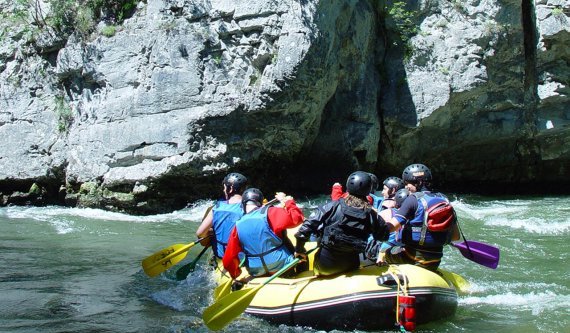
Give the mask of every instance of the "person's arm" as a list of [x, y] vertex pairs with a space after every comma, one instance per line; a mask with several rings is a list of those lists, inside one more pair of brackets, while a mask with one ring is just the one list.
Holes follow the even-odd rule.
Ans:
[[338, 200], [343, 197], [344, 193], [343, 194], [342, 186], [341, 184], [337, 182], [338, 183], [333, 184], [331, 192], [331, 200]]
[[311, 234], [317, 234], [320, 225], [324, 223], [325, 219], [330, 215], [336, 205], [338, 205], [338, 201], [332, 201], [324, 206], [320, 207], [313, 211], [307, 220], [305, 220], [295, 235], [296, 240], [295, 249], [296, 253], [305, 253], [304, 245], [310, 238]]
[[[304, 215], [302, 211], [296, 204], [293, 198], [289, 196], [285, 196], [283, 192], [279, 192], [275, 197], [285, 204], [283, 208], [279, 207], [272, 207], [268, 208], [268, 216], [269, 224], [273, 231], [276, 235], [281, 236], [283, 231], [289, 228], [295, 227], [301, 224], [304, 219]], [[282, 194], [282, 196], [278, 195]]]
[[237, 229], [234, 227], [231, 232], [225, 253], [222, 259], [223, 265], [233, 279], [237, 278], [241, 273], [240, 263], [238, 254], [243, 251], [238, 236]]
[[[210, 210], [208, 214], [206, 216], [202, 221], [196, 232], [196, 237], [201, 238], [207, 236], [212, 233], [213, 219], [213, 210]], [[210, 239], [206, 239], [199, 242], [204, 246], [208, 246], [210, 243]]]
[[387, 223], [390, 232], [397, 231], [405, 223], [414, 217], [418, 206], [418, 202], [416, 196], [410, 195], [405, 199], [400, 208], [396, 211], [394, 215]]

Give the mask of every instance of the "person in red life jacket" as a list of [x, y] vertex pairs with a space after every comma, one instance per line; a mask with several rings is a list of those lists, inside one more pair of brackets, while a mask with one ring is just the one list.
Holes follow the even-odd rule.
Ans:
[[215, 256], [219, 258], [223, 257], [231, 231], [235, 225], [236, 221], [243, 216], [242, 199], [242, 195], [247, 184], [247, 178], [243, 175], [239, 173], [230, 173], [222, 180], [223, 192], [225, 198], [216, 202], [212, 209], [206, 216], [196, 231], [196, 235], [200, 238], [204, 237], [208, 235], [212, 235], [211, 239], [202, 241], [202, 245], [207, 246], [211, 244]]
[[432, 229], [429, 225], [426, 213], [432, 207], [437, 204], [449, 202], [445, 195], [430, 191], [432, 176], [431, 171], [424, 164], [412, 164], [405, 168], [402, 175], [406, 188], [412, 193], [403, 202], [401, 206], [387, 223], [390, 231], [399, 231], [399, 239], [404, 245], [395, 245], [388, 248], [385, 253], [384, 262], [391, 264], [413, 264], [431, 270], [436, 270], [440, 264], [443, 253], [443, 246], [455, 240], [459, 240], [460, 236], [454, 212], [447, 220], [445, 228]]
[[313, 234], [320, 237], [319, 248], [315, 256], [314, 268], [318, 275], [333, 275], [357, 269], [360, 264], [360, 253], [364, 252], [369, 237], [372, 233], [374, 239], [379, 240], [386, 239], [388, 235], [386, 225], [380, 225], [377, 214], [373, 209], [367, 198], [372, 186], [372, 180], [368, 173], [361, 171], [356, 171], [348, 177], [346, 186], [348, 193], [347, 197], [329, 202], [312, 213], [308, 219], [303, 223], [296, 234], [296, 256], [303, 257], [306, 252], [304, 246]]
[[245, 191], [242, 197], [242, 203], [244, 207], [245, 213], [237, 222], [231, 233], [226, 251], [223, 260], [223, 265], [233, 279], [237, 278], [241, 273], [239, 253], [245, 254], [245, 266], [249, 274], [253, 277], [258, 276], [271, 275], [294, 260], [294, 248], [286, 234], [286, 229], [295, 227], [302, 223], [304, 216], [302, 211], [296, 204], [292, 197], [279, 192], [274, 197], [282, 203], [283, 207], [262, 206], [263, 196], [261, 191], [251, 187]]
[[341, 199], [341, 198], [345, 198], [348, 196], [348, 192], [344, 192], [341, 184], [337, 182], [333, 184], [331, 191], [331, 200], [335, 201]]
[[383, 189], [382, 191], [383, 199], [379, 210], [383, 210], [389, 208], [393, 208], [396, 206], [396, 202], [394, 198], [397, 191], [405, 187], [405, 185], [402, 179], [397, 177], [392, 176], [385, 179], [383, 183]]

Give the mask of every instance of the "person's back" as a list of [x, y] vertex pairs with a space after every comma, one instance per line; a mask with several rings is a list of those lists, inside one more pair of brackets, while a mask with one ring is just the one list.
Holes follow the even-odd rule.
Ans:
[[320, 247], [315, 256], [314, 268], [319, 275], [331, 275], [357, 269], [360, 262], [359, 254], [363, 252], [366, 246], [368, 238], [371, 233], [377, 238], [384, 238], [384, 229], [380, 228], [376, 214], [372, 209], [367, 197], [370, 192], [371, 184], [371, 177], [366, 172], [355, 172], [347, 179], [347, 187], [348, 195], [344, 198], [328, 203], [314, 212], [303, 224], [295, 235], [297, 242], [295, 249], [297, 253], [305, 253], [304, 245], [310, 238], [312, 234], [322, 233]]
[[433, 270], [437, 269], [443, 255], [443, 246], [453, 240], [460, 239], [457, 225], [455, 220], [444, 230], [435, 231], [428, 228], [427, 224], [426, 209], [437, 203], [448, 199], [440, 193], [433, 193], [428, 190], [432, 178], [430, 170], [424, 164], [413, 164], [404, 169], [403, 178], [406, 183], [406, 187], [412, 194], [406, 198], [389, 223], [394, 230], [399, 230], [399, 238], [404, 245], [392, 246], [386, 250], [385, 259], [386, 263], [409, 263]]
[[251, 276], [271, 275], [294, 260], [293, 253], [293, 247], [285, 234], [285, 230], [299, 225], [304, 217], [301, 210], [297, 207], [293, 198], [280, 192], [275, 196], [285, 207], [262, 207], [263, 195], [258, 189], [249, 189], [244, 192], [242, 201], [247, 213], [238, 220], [230, 236], [227, 250], [222, 262], [232, 277], [236, 278], [241, 272], [238, 258], [240, 252], [245, 254], [245, 266]]
[[204, 246], [211, 244], [215, 256], [219, 258], [223, 257], [230, 233], [234, 226], [237, 220], [243, 216], [242, 195], [247, 184], [247, 178], [241, 174], [233, 172], [228, 174], [222, 182], [223, 190], [225, 199], [217, 201], [212, 209], [206, 216], [196, 231], [196, 235], [200, 238], [211, 235], [209, 242], [205, 241], [203, 243]]
[[[213, 214], [212, 223], [213, 235], [212, 244], [214, 255], [219, 258], [223, 257], [231, 231], [237, 222], [244, 214], [241, 202], [241, 196], [237, 197], [231, 200], [218, 201], [212, 209]], [[235, 202], [238, 198], [240, 202]]]

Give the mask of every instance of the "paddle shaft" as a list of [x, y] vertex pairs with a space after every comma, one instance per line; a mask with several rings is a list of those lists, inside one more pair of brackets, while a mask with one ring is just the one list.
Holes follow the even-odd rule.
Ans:
[[194, 270], [197, 263], [200, 259], [203, 254], [207, 251], [209, 247], [203, 247], [203, 248], [196, 258], [191, 262], [179, 268], [176, 272], [176, 279], [180, 281], [185, 280], [188, 275]]
[[[177, 280], [184, 280], [189, 274], [189, 273], [193, 271], [196, 265], [200, 258], [206, 251], [209, 246], [205, 246], [196, 258], [191, 262], [182, 266], [182, 267], [177, 270], [176, 275]], [[212, 210], [214, 206], [215, 205], [210, 205], [206, 210], [203, 215], [202, 221], [206, 220], [205, 219]]]

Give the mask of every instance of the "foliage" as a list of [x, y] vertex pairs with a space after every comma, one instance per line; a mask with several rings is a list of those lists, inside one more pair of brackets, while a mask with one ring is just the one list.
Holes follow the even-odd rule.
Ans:
[[115, 35], [116, 31], [116, 26], [112, 25], [106, 25], [108, 26], [104, 26], [101, 30], [101, 34], [106, 37], [111, 37]]
[[406, 9], [406, 2], [399, 2], [394, 2], [388, 12], [389, 15], [392, 19], [400, 35], [400, 38], [404, 43], [408, 41], [413, 35], [417, 34], [418, 30], [416, 23], [414, 21], [415, 13]]
[[[86, 38], [90, 33], [94, 31], [95, 25], [102, 20], [112, 25], [120, 24], [133, 13], [139, 0], [26, 0], [16, 0], [16, 4], [11, 14], [11, 19], [33, 24], [39, 28], [52, 28], [55, 32], [64, 36], [68, 36], [72, 33], [76, 32], [79, 36]], [[49, 4], [49, 11], [43, 12], [42, 2]]]
[[553, 16], [559, 16], [564, 15], [564, 12], [562, 8], [563, 7], [557, 6], [553, 8], [551, 12]]
[[73, 120], [73, 116], [71, 108], [66, 104], [64, 98], [61, 96], [55, 96], [55, 105], [56, 109], [55, 110], [58, 120], [58, 131], [61, 133], [66, 133]]
[[388, 7], [388, 18], [391, 19], [396, 29], [399, 40], [396, 44], [402, 46], [404, 50], [405, 57], [408, 59], [412, 52], [410, 41], [411, 37], [417, 34], [419, 30], [415, 21], [415, 12], [406, 9], [406, 2], [402, 1], [395, 1]]

